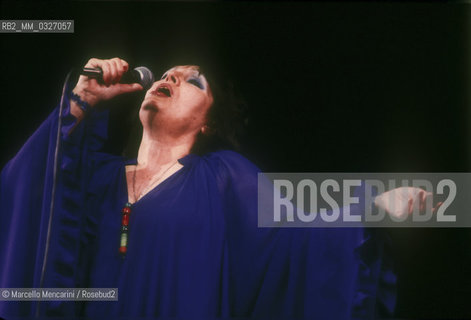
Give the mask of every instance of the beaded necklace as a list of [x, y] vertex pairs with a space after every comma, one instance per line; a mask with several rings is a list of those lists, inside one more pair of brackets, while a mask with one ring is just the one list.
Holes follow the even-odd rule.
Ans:
[[173, 167], [177, 164], [178, 160], [171, 165], [161, 174], [157, 178], [153, 179], [151, 183], [142, 191], [136, 197], [135, 189], [135, 185], [137, 166], [137, 164], [135, 168], [134, 167], [132, 188], [134, 197], [134, 203], [127, 202], [121, 211], [122, 213], [120, 244], [119, 251], [123, 258], [126, 254], [127, 250], [128, 239], [129, 221], [130, 215], [132, 211], [132, 207], [150, 188], [152, 186], [156, 183]]

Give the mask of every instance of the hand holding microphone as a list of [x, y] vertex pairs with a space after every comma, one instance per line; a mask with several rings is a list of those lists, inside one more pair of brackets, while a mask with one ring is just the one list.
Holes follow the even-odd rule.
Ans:
[[129, 65], [124, 59], [116, 58], [105, 60], [91, 58], [82, 70], [77, 84], [73, 90], [73, 93], [79, 96], [85, 102], [92, 106], [96, 105], [99, 101], [107, 100], [124, 93], [139, 91], [148, 88], [153, 85], [154, 79], [151, 71], [144, 67], [139, 67], [129, 72]]

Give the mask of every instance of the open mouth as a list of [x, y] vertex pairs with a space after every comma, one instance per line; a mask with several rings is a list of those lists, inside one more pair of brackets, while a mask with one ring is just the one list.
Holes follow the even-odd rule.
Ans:
[[163, 84], [162, 84], [154, 91], [156, 95], [168, 97], [171, 97], [171, 90], [167, 85]]

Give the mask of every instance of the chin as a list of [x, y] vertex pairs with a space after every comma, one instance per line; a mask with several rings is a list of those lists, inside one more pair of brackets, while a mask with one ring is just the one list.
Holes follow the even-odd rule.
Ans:
[[150, 111], [157, 112], [158, 110], [157, 106], [154, 101], [146, 100], [145, 99], [141, 106], [141, 110], [146, 111]]

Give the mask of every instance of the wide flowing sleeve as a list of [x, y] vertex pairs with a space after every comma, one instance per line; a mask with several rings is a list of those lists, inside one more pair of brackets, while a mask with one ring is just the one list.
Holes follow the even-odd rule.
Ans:
[[371, 319], [392, 316], [395, 302], [395, 280], [386, 237], [381, 230], [359, 228], [258, 228], [257, 175], [260, 171], [255, 165], [237, 153], [229, 151], [221, 151], [211, 155], [217, 169], [219, 188], [223, 196], [227, 240], [227, 264], [229, 268], [227, 285], [230, 289], [228, 307], [230, 315], [242, 317], [250, 316], [263, 319]]
[[[0, 222], [0, 287], [5, 288], [24, 287], [28, 288], [47, 287], [74, 287], [74, 282], [69, 280], [74, 278], [76, 272], [74, 265], [79, 247], [77, 235], [80, 231], [81, 220], [78, 214], [82, 205], [82, 196], [90, 152], [100, 149], [106, 138], [107, 128], [107, 112], [92, 111], [77, 126], [77, 119], [70, 113], [69, 90], [67, 88], [61, 118], [57, 107], [26, 142], [13, 159], [8, 162], [1, 172], [0, 196], [1, 200]], [[26, 316], [34, 314], [35, 302], [0, 302], [0, 316]], [[54, 175], [54, 159], [57, 151], [58, 165], [54, 203], [54, 210], [51, 215], [51, 203]], [[59, 145], [57, 143], [58, 121], [62, 122]]]

